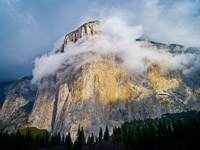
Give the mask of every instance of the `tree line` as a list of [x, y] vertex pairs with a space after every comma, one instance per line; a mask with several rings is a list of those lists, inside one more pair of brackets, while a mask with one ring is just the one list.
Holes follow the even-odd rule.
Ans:
[[155, 149], [166, 150], [173, 149], [177, 150], [182, 149], [188, 150], [190, 149], [194, 149], [199, 146], [200, 132], [200, 123], [196, 120], [186, 119], [184, 120], [180, 120], [176, 121], [172, 120], [171, 122], [166, 122], [162, 120], [157, 122], [159, 123], [157, 124], [151, 123], [147, 123], [141, 122], [144, 124], [142, 125], [125, 126], [121, 128], [115, 128], [113, 134], [113, 136], [119, 136], [121, 141], [123, 142], [126, 150], [131, 150], [136, 149], [140, 150], [142, 149], [147, 150], [145, 149], [151, 150]]
[[93, 133], [87, 137], [85, 136], [84, 129], [79, 126], [76, 139], [73, 142], [69, 131], [66, 136], [58, 134], [52, 135], [47, 131], [42, 131], [38, 129], [34, 128], [27, 128], [16, 132], [11, 134], [0, 132], [0, 143], [1, 149], [16, 149], [25, 150], [23, 149], [35, 150], [39, 148], [45, 148], [47, 149], [55, 146], [60, 145], [64, 147], [69, 150], [91, 150], [89, 149], [98, 150], [102, 149], [107, 150], [113, 149], [118, 150], [124, 149], [128, 150], [159, 149], [164, 150], [172, 149], [176, 150], [183, 149], [195, 149], [199, 145], [200, 133], [200, 113], [192, 111], [193, 112], [187, 112], [176, 114], [171, 114], [163, 115], [162, 118], [142, 120], [135, 120], [131, 122], [124, 123], [121, 127], [115, 127], [112, 132], [113, 134], [109, 136], [109, 130], [107, 125], [104, 132], [101, 127], [98, 136], [95, 136]]
[[80, 150], [83, 146], [92, 144], [96, 144], [95, 143], [103, 140], [108, 141], [109, 139], [109, 132], [108, 127], [107, 125], [104, 134], [101, 127], [99, 135], [101, 135], [97, 138], [92, 132], [92, 134], [88, 136], [87, 141], [86, 139], [83, 127], [81, 129], [80, 124], [77, 133], [77, 137], [73, 143], [70, 132], [68, 132], [66, 136], [60, 134], [60, 133], [52, 135], [47, 131], [41, 130], [34, 127], [26, 128], [10, 134], [6, 133], [0, 132], [0, 143], [1, 149], [6, 149], [6, 150], [10, 149], [15, 150], [13, 149], [25, 150], [29, 149], [30, 150], [36, 150], [39, 148], [47, 148], [59, 145], [65, 146], [67, 150]]

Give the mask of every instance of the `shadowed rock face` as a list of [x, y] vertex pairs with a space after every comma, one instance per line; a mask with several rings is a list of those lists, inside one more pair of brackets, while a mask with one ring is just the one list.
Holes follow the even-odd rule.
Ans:
[[[2, 119], [6, 116], [5, 108], [10, 109], [14, 107], [18, 109], [30, 102], [34, 101], [34, 105], [27, 124], [36, 127], [49, 130], [53, 133], [59, 132], [64, 134], [70, 131], [73, 139], [75, 138], [79, 123], [84, 129], [87, 135], [93, 133], [97, 135], [101, 126], [104, 129], [107, 124], [111, 128], [115, 126], [120, 126], [123, 122], [130, 121], [134, 119], [141, 119], [161, 117], [162, 114], [167, 113], [172, 113], [190, 110], [200, 110], [200, 85], [189, 86], [195, 84], [194, 79], [183, 75], [177, 71], [164, 70], [155, 65], [153, 65], [149, 68], [148, 73], [145, 77], [135, 76], [120, 66], [120, 56], [113, 54], [107, 57], [99, 55], [101, 54], [87, 52], [76, 57], [72, 64], [67, 64], [54, 75], [43, 77], [37, 88], [37, 93], [31, 98], [25, 96], [18, 101], [17, 96], [12, 93], [13, 98], [6, 99], [0, 112], [1, 119], [6, 121], [6, 119]], [[70, 42], [75, 42], [80, 38], [84, 36], [91, 36], [99, 33], [98, 28], [100, 22], [90, 22], [82, 26], [77, 30], [65, 36], [63, 51], [66, 51], [65, 46]], [[91, 62], [78, 67], [77, 66], [84, 56], [97, 58]], [[163, 44], [159, 48], [165, 47], [169, 46]], [[157, 46], [156, 43], [149, 43], [149, 45], [153, 45]], [[27, 87], [34, 86], [30, 84], [26, 84]], [[20, 91], [22, 91], [26, 88], [21, 88]], [[14, 89], [18, 87], [13, 86]]]
[[4, 96], [3, 98], [4, 98], [3, 104], [0, 111], [0, 121], [1, 123], [6, 125], [7, 127], [4, 129], [6, 130], [10, 131], [8, 132], [14, 131], [18, 128], [22, 127], [28, 123], [28, 116], [32, 109], [33, 104], [36, 97], [37, 88], [36, 85], [32, 85], [31, 82], [32, 77], [26, 77], [18, 81], [15, 81], [5, 84], [2, 92]]

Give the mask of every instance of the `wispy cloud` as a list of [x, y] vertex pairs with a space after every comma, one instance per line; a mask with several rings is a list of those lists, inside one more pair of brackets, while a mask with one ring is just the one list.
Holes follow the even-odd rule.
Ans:
[[150, 40], [166, 43], [175, 43], [190, 46], [196, 46], [200, 47], [200, 0], [140, 0], [142, 1], [134, 0], [126, 0], [128, 1], [120, 0], [115, 1], [109, 0], [96, 0], [92, 1], [86, 0], [71, 0], [67, 1], [63, 0], [43, 0], [39, 1], [37, 0], [33, 1], [19, 0], [0, 0], [0, 60], [0, 81], [23, 77], [24, 76], [30, 74], [33, 66], [33, 61], [35, 57], [49, 51], [53, 47], [53, 43], [63, 35], [66, 34], [76, 28], [83, 23], [93, 20], [100, 20], [109, 16], [116, 16], [124, 20], [133, 26], [142, 25], [144, 34], [141, 37]]
[[[95, 52], [104, 56], [109, 56], [110, 54], [114, 54], [118, 56], [122, 61], [121, 67], [136, 75], [140, 75], [144, 76], [147, 72], [149, 65], [156, 64], [165, 69], [180, 70], [184, 72], [182, 73], [187, 73], [193, 66], [188, 67], [192, 61], [197, 60], [197, 64], [199, 63], [200, 57], [195, 54], [181, 53], [173, 54], [169, 53], [167, 49], [159, 50], [156, 47], [148, 45], [148, 43], [144, 42], [137, 42], [136, 39], [140, 38], [143, 34], [143, 29], [141, 25], [133, 26], [128, 23], [122, 19], [118, 17], [114, 16], [109, 16], [102, 19], [100, 27], [101, 34], [91, 37], [87, 40], [83, 38], [79, 40], [75, 43], [68, 43], [65, 53], [54, 53], [50, 52], [35, 60], [35, 67], [33, 70], [33, 75], [34, 77], [32, 81], [33, 83], [37, 83], [44, 76], [53, 75], [60, 69], [67, 64], [72, 65], [83, 65], [96, 58], [89, 57], [83, 59], [79, 62], [75, 62], [77, 61], [75, 56], [84, 56], [82, 53]], [[115, 61], [109, 60], [113, 63]]]
[[161, 0], [140, 0], [142, 1], [132, 0], [134, 1], [129, 1], [125, 3], [116, 3], [112, 5], [98, 6], [85, 12], [85, 15], [82, 17], [84, 21], [88, 19], [94, 19], [101, 18], [105, 17], [109, 15], [113, 15], [118, 16], [123, 18], [134, 25], [142, 24], [144, 31], [143, 37], [147, 39], [165, 43], [172, 43], [181, 44], [187, 46], [200, 47], [200, 0], [167, 0], [169, 1]]

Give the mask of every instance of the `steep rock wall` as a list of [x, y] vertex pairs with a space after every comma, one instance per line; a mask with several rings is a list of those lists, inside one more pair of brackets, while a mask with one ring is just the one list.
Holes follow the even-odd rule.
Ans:
[[[13, 131], [18, 128], [29, 126], [37, 127], [42, 129], [46, 129], [52, 133], [58, 133], [65, 134], [70, 131], [74, 140], [79, 124], [83, 127], [87, 135], [93, 133], [97, 135], [101, 126], [104, 129], [107, 124], [111, 130], [112, 127], [119, 126], [123, 123], [135, 119], [143, 119], [161, 117], [162, 114], [168, 113], [172, 113], [191, 110], [200, 110], [200, 86], [198, 83], [200, 82], [198, 74], [191, 76], [183, 76], [180, 71], [164, 70], [153, 63], [145, 76], [137, 76], [127, 70], [120, 65], [121, 62], [116, 59], [121, 57], [116, 54], [111, 54], [106, 57], [96, 53], [86, 52], [76, 57], [71, 64], [66, 64], [56, 72], [56, 74], [43, 77], [41, 81], [37, 86], [31, 84], [30, 79], [21, 80], [5, 88], [5, 95], [4, 103], [0, 111], [0, 121], [7, 124], [6, 130]], [[67, 52], [66, 45], [70, 42], [74, 42], [83, 37], [89, 38], [89, 36], [100, 34], [99, 27], [100, 22], [90, 22], [80, 27], [77, 30], [66, 35], [64, 42], [63, 50], [58, 52]], [[154, 42], [150, 42], [144, 46], [155, 46], [161, 49], [169, 49], [169, 52], [174, 53], [173, 48], [177, 45], [167, 45]], [[80, 62], [82, 62], [85, 56], [94, 58], [94, 60], [79, 66]], [[34, 105], [29, 108], [29, 112], [25, 111], [29, 103]], [[187, 51], [193, 52], [193, 48]]]

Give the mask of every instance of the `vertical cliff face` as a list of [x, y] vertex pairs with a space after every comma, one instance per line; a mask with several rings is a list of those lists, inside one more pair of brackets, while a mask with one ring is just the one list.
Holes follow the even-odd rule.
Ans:
[[98, 21], [94, 21], [86, 23], [77, 29], [77, 30], [70, 33], [65, 36], [64, 43], [64, 47], [62, 52], [65, 52], [66, 50], [66, 45], [70, 42], [75, 42], [79, 39], [83, 37], [89, 38], [89, 36], [98, 34], [100, 33], [99, 28], [100, 22]]
[[[72, 63], [66, 63], [53, 75], [44, 76], [36, 88], [28, 79], [21, 82], [17, 82], [13, 89], [6, 90], [11, 94], [7, 94], [0, 113], [1, 121], [8, 122], [9, 118], [13, 118], [14, 114], [23, 114], [25, 106], [31, 103], [34, 104], [31, 114], [25, 113], [29, 118], [26, 123], [22, 124], [18, 123], [18, 127], [22, 127], [26, 125], [49, 130], [51, 132], [65, 134], [70, 131], [73, 138], [75, 138], [79, 124], [84, 128], [86, 135], [93, 133], [97, 135], [101, 126], [104, 129], [107, 124], [110, 128], [121, 125], [122, 123], [136, 119], [143, 119], [161, 117], [162, 114], [168, 113], [172, 113], [190, 110], [200, 110], [200, 86], [195, 84], [194, 79], [183, 75], [182, 72], [163, 69], [156, 64], [152, 64], [149, 68], [146, 76], [138, 76], [125, 69], [121, 64], [120, 58], [120, 54], [108, 54], [108, 56], [103, 55], [96, 52], [84, 52], [75, 57]], [[81, 38], [89, 38], [94, 35], [100, 34], [99, 28], [100, 22], [90, 22], [65, 36], [64, 43], [64, 47], [61, 53], [68, 53], [66, 48], [69, 42], [75, 42]], [[145, 46], [150, 46], [154, 45], [160, 49], [164, 48], [172, 52], [173, 48], [168, 45], [150, 42]], [[94, 58], [92, 61], [80, 65], [86, 56]]]
[[32, 85], [31, 82], [32, 77], [26, 77], [18, 81], [14, 81], [5, 85], [3, 91], [3, 99], [4, 101], [0, 111], [0, 123], [1, 123], [7, 127], [4, 129], [10, 131], [8, 132], [14, 131], [18, 128], [24, 127], [24, 125], [27, 125], [29, 115], [32, 109], [33, 104], [36, 97], [36, 93], [37, 89], [36, 85]]
[[69, 87], [69, 80], [70, 75], [62, 72], [58, 72], [57, 75], [48, 77], [43, 79], [38, 89], [38, 96], [32, 113], [30, 119], [31, 125], [40, 128], [44, 128], [54, 133], [60, 132], [61, 133], [65, 133], [70, 130], [73, 138], [75, 138], [77, 129], [79, 124], [85, 129], [86, 133], [92, 133], [97, 134], [100, 127], [105, 127], [105, 125], [109, 125], [109, 127], [120, 126], [123, 122], [130, 121], [134, 119], [141, 119], [161, 117], [162, 114], [168, 113], [172, 113], [190, 110], [199, 110], [199, 99], [192, 93], [191, 88], [187, 87], [178, 76], [175, 72], [173, 77], [169, 77], [170, 72], [166, 72], [153, 65], [149, 71], [149, 75], [145, 78], [137, 77], [129, 73], [125, 70], [106, 61], [98, 61], [87, 65], [83, 66], [78, 70], [74, 72], [71, 76], [78, 76]]
[[[58, 132], [63, 133], [71, 132], [73, 138], [75, 138], [79, 123], [83, 127], [87, 134], [94, 132], [93, 133], [97, 135], [100, 127], [105, 128], [106, 124], [111, 128], [115, 126], [120, 126], [123, 122], [130, 121], [134, 119], [141, 119], [161, 117], [162, 114], [178, 112], [190, 110], [199, 110], [199, 101], [198, 94], [194, 94], [191, 88], [184, 83], [179, 73], [179, 72], [162, 69], [156, 65], [152, 65], [149, 69], [148, 74], [144, 77], [136, 76], [128, 71], [120, 65], [120, 61], [115, 58], [120, 58], [117, 53], [106, 57], [96, 53], [87, 52], [76, 57], [73, 64], [77, 64], [82, 61], [82, 57], [85, 55], [95, 58], [93, 61], [77, 67], [77, 65], [67, 64], [54, 75], [43, 77], [38, 88], [38, 93], [32, 113], [29, 118], [30, 126], [35, 126], [39, 128], [44, 128], [54, 133]], [[64, 48], [69, 42], [75, 42], [80, 38], [86, 36], [91, 36], [100, 33], [98, 29], [99, 22], [90, 22], [82, 26], [77, 30], [65, 36]], [[65, 48], [63, 52], [68, 52]], [[195, 93], [199, 93], [197, 89]]]

